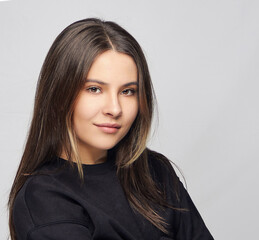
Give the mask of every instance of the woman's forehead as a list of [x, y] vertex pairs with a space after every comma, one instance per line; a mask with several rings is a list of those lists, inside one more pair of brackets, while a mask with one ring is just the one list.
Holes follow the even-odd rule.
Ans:
[[127, 84], [130, 82], [137, 82], [138, 77], [137, 74], [137, 67], [132, 57], [126, 54], [116, 52], [112, 50], [110, 50], [103, 53], [96, 58], [91, 67], [87, 75], [86, 80], [96, 80], [94, 81], [100, 84], [107, 85], [114, 83], [119, 83], [123, 85]]

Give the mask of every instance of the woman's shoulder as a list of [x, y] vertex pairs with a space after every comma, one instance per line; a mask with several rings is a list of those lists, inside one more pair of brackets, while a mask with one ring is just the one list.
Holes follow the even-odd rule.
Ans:
[[57, 174], [56, 168], [54, 168], [54, 164], [46, 163], [39, 167], [32, 173], [28, 174], [24, 174], [25, 179], [15, 198], [14, 206], [15, 208], [18, 204], [20, 208], [24, 204], [29, 210], [35, 206], [35, 204], [42, 204], [46, 202], [51, 194], [57, 194], [57, 191], [64, 191], [65, 189], [60, 187], [61, 183], [56, 176]]
[[173, 165], [175, 164], [168, 158], [163, 154], [157, 151], [147, 148], [148, 160], [149, 165], [150, 169], [152, 172], [153, 173], [160, 176], [165, 176], [169, 174], [170, 175], [173, 177], [178, 178], [174, 168]]
[[[54, 218], [54, 212], [58, 212], [60, 205], [60, 200], [65, 201], [68, 194], [67, 190], [51, 175], [34, 175], [28, 177], [16, 196], [14, 204], [14, 210], [18, 210], [17, 214], [19, 215], [21, 208], [27, 209], [33, 221], [40, 225], [40, 222], [36, 222], [39, 220], [39, 216], [43, 216], [45, 214], [53, 214]], [[41, 210], [44, 209], [44, 211]], [[43, 219], [43, 217], [40, 218]]]
[[66, 227], [81, 226], [85, 229], [89, 226], [87, 224], [89, 220], [88, 216], [80, 204], [77, 200], [77, 196], [69, 189], [52, 175], [37, 175], [29, 176], [15, 197], [13, 208], [13, 219], [15, 230], [20, 239], [26, 239], [31, 234], [39, 234], [43, 231], [50, 231], [50, 228], [57, 229], [54, 226]]
[[154, 150], [152, 150], [148, 148], [147, 150], [148, 154], [148, 161], [150, 172], [154, 180], [160, 185], [164, 186], [170, 193], [171, 194], [172, 193], [177, 196], [180, 194], [180, 189], [182, 186], [182, 184], [179, 178], [176, 173], [174, 166], [176, 166], [172, 161], [163, 154]]
[[56, 222], [69, 221], [85, 221], [85, 215], [82, 208], [80, 206], [75, 200], [76, 196], [68, 189], [65, 186], [62, 182], [57, 180], [54, 175], [48, 174], [40, 174], [38, 175], [33, 175], [28, 177], [23, 185], [17, 194], [14, 201], [13, 213], [14, 223], [17, 229], [21, 228], [21, 232], [25, 232], [35, 227]]

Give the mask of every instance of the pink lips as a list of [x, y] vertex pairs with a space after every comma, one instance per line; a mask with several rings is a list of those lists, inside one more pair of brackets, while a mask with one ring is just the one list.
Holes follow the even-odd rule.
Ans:
[[114, 133], [118, 131], [121, 126], [119, 124], [115, 124], [105, 123], [103, 124], [93, 124], [95, 125], [103, 131], [103, 132], [108, 133]]

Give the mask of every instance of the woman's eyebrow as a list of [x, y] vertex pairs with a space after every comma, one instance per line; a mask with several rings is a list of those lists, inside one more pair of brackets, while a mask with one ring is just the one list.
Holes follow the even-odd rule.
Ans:
[[[85, 80], [86, 84], [88, 82], [94, 82], [104, 85], [108, 85], [110, 84], [99, 80], [93, 79], [87, 79]], [[136, 82], [129, 82], [123, 85], [124, 86], [136, 85], [137, 87], [139, 85], [138, 82], [134, 81]]]

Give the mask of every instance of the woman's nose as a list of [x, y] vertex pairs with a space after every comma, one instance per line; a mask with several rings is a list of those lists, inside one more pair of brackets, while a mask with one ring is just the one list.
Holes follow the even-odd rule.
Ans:
[[113, 93], [108, 95], [107, 99], [105, 99], [104, 110], [104, 114], [112, 115], [113, 117], [117, 117], [121, 115], [122, 113], [122, 109], [118, 94], [117, 96], [117, 93]]

